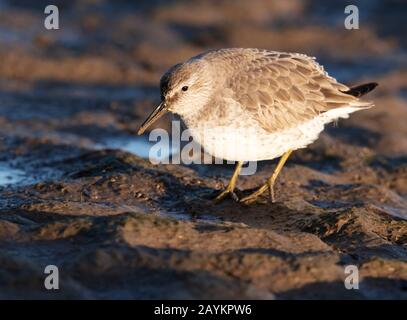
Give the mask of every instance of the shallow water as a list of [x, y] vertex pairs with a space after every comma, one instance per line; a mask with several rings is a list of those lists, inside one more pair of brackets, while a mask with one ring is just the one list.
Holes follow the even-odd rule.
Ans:
[[0, 186], [7, 186], [17, 184], [22, 184], [26, 182], [34, 180], [26, 175], [28, 174], [24, 171], [19, 169], [12, 168], [9, 164], [5, 163], [0, 163]]
[[152, 147], [157, 143], [153, 141], [149, 141], [146, 136], [139, 137], [128, 137], [110, 138], [99, 146], [103, 148], [116, 149], [125, 151], [146, 159], [150, 159], [156, 162], [164, 161], [179, 151], [177, 148], [173, 148], [170, 146], [164, 147], [158, 152], [150, 152]]

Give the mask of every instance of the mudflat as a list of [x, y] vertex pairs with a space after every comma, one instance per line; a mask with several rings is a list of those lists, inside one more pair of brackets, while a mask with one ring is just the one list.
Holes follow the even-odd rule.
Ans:
[[[0, 298], [82, 298], [289, 299], [303, 298], [386, 299], [407, 299], [407, 149], [406, 38], [401, 28], [403, 3], [397, 0], [358, 8], [365, 13], [359, 30], [346, 30], [343, 26], [343, 4], [339, 1], [324, 2], [324, 8], [311, 1], [172, 1], [165, 4], [148, 1], [89, 1], [67, 2], [60, 6], [61, 28], [57, 31], [46, 31], [43, 26], [43, 7], [22, 0], [4, 2], [0, 17]], [[168, 67], [207, 49], [220, 47], [254, 47], [305, 53], [316, 57], [334, 77], [349, 85], [372, 81], [379, 82], [379, 87], [365, 98], [375, 102], [375, 108], [359, 112], [333, 126], [328, 126], [319, 139], [307, 149], [295, 152], [283, 170], [276, 185], [277, 203], [242, 206], [230, 200], [215, 205], [211, 199], [226, 184], [234, 167], [230, 165], [200, 165], [152, 164], [148, 159], [149, 136], [137, 137], [136, 130], [146, 116], [159, 101], [158, 79]], [[271, 174], [277, 161], [259, 163], [256, 175], [239, 177], [237, 194], [245, 195], [258, 186]], [[59, 266], [60, 291], [44, 290], [44, 268], [48, 265]], [[349, 264], [359, 267], [359, 290], [347, 290], [344, 285], [345, 269]], [[169, 118], [163, 118], [155, 127], [170, 128]]]

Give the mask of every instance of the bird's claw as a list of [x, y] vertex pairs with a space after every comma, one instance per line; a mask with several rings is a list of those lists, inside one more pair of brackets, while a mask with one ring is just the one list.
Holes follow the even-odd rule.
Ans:
[[261, 195], [256, 195], [252, 194], [250, 195], [245, 197], [239, 200], [241, 201], [238, 201], [242, 204], [247, 205], [254, 203], [260, 196]]
[[246, 205], [254, 203], [266, 190], [269, 190], [269, 198], [272, 204], [273, 203], [275, 202], [274, 189], [272, 184], [268, 183], [266, 183], [266, 184], [262, 186], [257, 190], [251, 194], [247, 196], [242, 198], [239, 202]]
[[229, 190], [227, 187], [226, 189], [219, 194], [219, 195], [214, 198], [214, 202], [217, 203], [221, 202], [223, 200], [228, 196], [230, 196], [234, 201], [239, 202], [239, 199], [235, 192], [233, 190]]

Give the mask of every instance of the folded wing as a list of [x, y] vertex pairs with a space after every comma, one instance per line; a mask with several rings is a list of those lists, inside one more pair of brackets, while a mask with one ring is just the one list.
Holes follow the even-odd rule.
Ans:
[[273, 132], [292, 127], [304, 122], [332, 109], [350, 106], [360, 108], [365, 108], [372, 106], [370, 102], [359, 101], [358, 97], [345, 93], [349, 88], [328, 75], [320, 65], [312, 58], [302, 54], [285, 53], [253, 49], [242, 49], [240, 54], [245, 56], [244, 59], [236, 59], [236, 53], [231, 63], [239, 63], [239, 71], [228, 81], [227, 85], [234, 93], [234, 97], [243, 107], [249, 111], [265, 130]]

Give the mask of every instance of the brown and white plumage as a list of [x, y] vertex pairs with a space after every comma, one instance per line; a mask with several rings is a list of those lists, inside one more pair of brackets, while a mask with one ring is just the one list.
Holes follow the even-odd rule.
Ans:
[[[180, 115], [186, 124], [195, 140], [201, 144], [207, 152], [219, 158], [237, 161], [249, 161], [271, 159], [281, 156], [288, 150], [294, 150], [305, 147], [316, 139], [326, 124], [339, 118], [346, 118], [352, 112], [371, 107], [372, 103], [359, 100], [358, 94], [354, 94], [349, 87], [338, 82], [327, 74], [314, 58], [302, 54], [253, 49], [236, 48], [215, 50], [201, 54], [171, 68], [161, 79], [161, 93], [163, 102], [150, 117], [155, 119], [161, 110], [167, 110]], [[139, 131], [143, 131], [152, 120], [147, 120]]]
[[350, 88], [338, 82], [324, 71], [323, 67], [316, 62], [314, 58], [302, 54], [292, 53], [286, 53], [255, 49], [221, 49], [223, 50], [212, 51], [201, 57], [216, 65], [220, 63], [219, 70], [225, 70], [220, 76], [227, 75], [223, 90], [225, 92], [232, 90], [234, 99], [239, 102], [264, 129], [270, 132], [286, 129], [302, 123], [332, 109], [350, 106], [360, 108], [371, 107], [371, 102], [362, 102], [357, 97], [344, 93]]
[[[194, 140], [203, 146], [208, 153], [218, 158], [237, 161], [236, 168], [228, 185], [214, 200], [219, 201], [229, 195], [235, 200], [247, 204], [254, 201], [268, 189], [271, 198], [274, 202], [274, 184], [279, 173], [293, 150], [305, 147], [317, 139], [326, 124], [340, 118], [347, 118], [350, 113], [371, 107], [372, 103], [359, 100], [359, 97], [375, 88], [377, 84], [371, 83], [351, 88], [338, 82], [327, 74], [315, 59], [302, 54], [277, 52], [264, 50], [235, 48], [209, 51], [174, 66], [165, 73], [160, 83], [162, 101], [141, 126], [138, 132], [140, 134], [164, 113], [169, 111], [181, 116]], [[241, 199], [234, 193], [236, 182], [243, 162], [271, 159], [281, 157], [274, 172], [260, 188], [252, 194]]]

